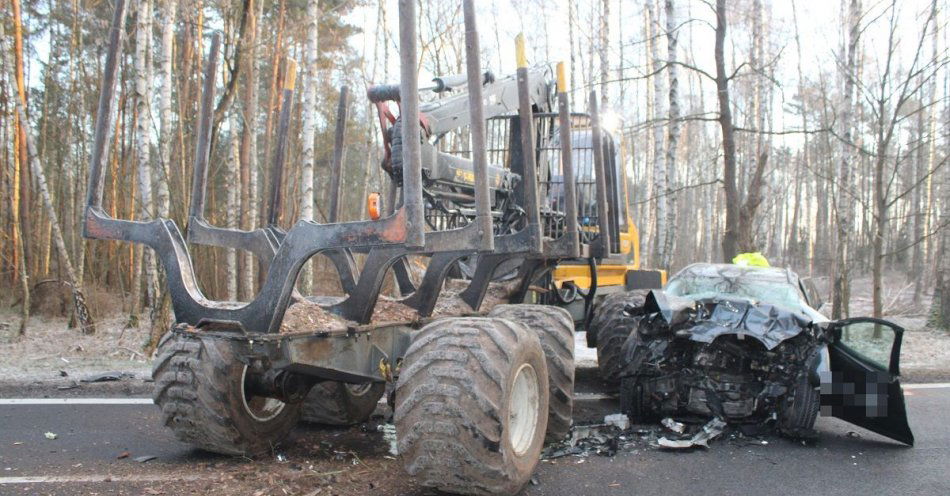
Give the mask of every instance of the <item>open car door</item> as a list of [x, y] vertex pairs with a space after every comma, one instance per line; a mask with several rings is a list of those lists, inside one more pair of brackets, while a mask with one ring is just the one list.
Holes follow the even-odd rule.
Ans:
[[821, 413], [825, 416], [833, 416], [909, 445], [914, 445], [914, 437], [909, 427], [903, 393], [899, 380], [899, 359], [903, 328], [884, 320], [869, 318], [854, 318], [832, 322], [830, 328], [834, 342], [829, 346], [831, 379], [823, 378], [821, 388]]

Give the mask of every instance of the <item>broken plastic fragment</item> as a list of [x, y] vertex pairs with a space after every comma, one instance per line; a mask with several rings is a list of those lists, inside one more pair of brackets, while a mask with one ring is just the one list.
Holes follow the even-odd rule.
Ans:
[[684, 433], [685, 429], [685, 425], [683, 423], [675, 421], [672, 417], [668, 417], [661, 420], [661, 424], [668, 429], [672, 431], [680, 434]]
[[380, 424], [377, 428], [378, 431], [383, 433], [383, 439], [389, 443], [389, 453], [394, 456], [398, 455], [398, 449], [395, 426], [392, 424]]
[[52, 432], [46, 432], [45, 435], [46, 438], [50, 440], [54, 440], [58, 438], [58, 435]]
[[629, 419], [626, 414], [619, 413], [605, 416], [604, 421], [605, 425], [610, 426], [615, 426], [622, 431], [629, 428]]

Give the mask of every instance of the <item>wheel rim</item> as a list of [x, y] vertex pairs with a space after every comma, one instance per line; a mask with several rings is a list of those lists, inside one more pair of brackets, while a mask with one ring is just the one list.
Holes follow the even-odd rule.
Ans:
[[524, 363], [516, 372], [509, 400], [509, 418], [508, 426], [509, 440], [516, 455], [523, 455], [533, 443], [537, 429], [540, 397], [540, 390], [538, 384], [538, 376], [534, 368], [530, 364]]
[[285, 403], [277, 399], [250, 395], [246, 386], [247, 366], [245, 365], [242, 372], [241, 381], [241, 397], [244, 408], [250, 417], [259, 422], [265, 422], [276, 418], [284, 409]]

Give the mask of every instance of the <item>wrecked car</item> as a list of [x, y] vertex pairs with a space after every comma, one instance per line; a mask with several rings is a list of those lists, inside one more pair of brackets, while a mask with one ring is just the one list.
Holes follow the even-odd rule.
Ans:
[[915, 442], [907, 420], [903, 394], [899, 380], [899, 356], [903, 329], [893, 323], [868, 317], [831, 321], [817, 311], [821, 304], [813, 285], [786, 269], [702, 263], [690, 265], [672, 277], [662, 290], [635, 292], [603, 302], [614, 314], [594, 321], [602, 375], [618, 384], [622, 409], [635, 423], [655, 422], [670, 416], [704, 422], [717, 419], [747, 430], [775, 429], [790, 437], [813, 437], [817, 414], [834, 416], [909, 445]]

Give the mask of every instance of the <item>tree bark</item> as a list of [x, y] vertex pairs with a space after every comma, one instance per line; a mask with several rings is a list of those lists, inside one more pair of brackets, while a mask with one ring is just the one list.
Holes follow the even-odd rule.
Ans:
[[670, 207], [668, 193], [668, 171], [666, 163], [667, 152], [664, 146], [665, 128], [659, 121], [666, 113], [664, 107], [670, 96], [667, 92], [662, 69], [664, 62], [659, 55], [658, 42], [662, 28], [659, 17], [659, 11], [655, 8], [653, 0], [648, 0], [645, 5], [651, 27], [650, 56], [653, 66], [652, 72], [656, 72], [650, 79], [653, 88], [654, 108], [654, 120], [652, 124], [654, 156], [653, 171], [653, 194], [656, 203], [655, 210], [655, 224], [653, 242], [654, 259], [664, 268], [668, 267], [670, 255], [667, 249], [668, 245], [668, 240], [672, 226], [668, 225]]
[[837, 237], [835, 248], [835, 277], [832, 296], [833, 310], [832, 319], [838, 319], [848, 316], [850, 289], [850, 247], [853, 211], [851, 192], [852, 146], [851, 142], [852, 124], [852, 105], [855, 81], [854, 76], [856, 64], [856, 55], [860, 33], [860, 14], [861, 8], [859, 0], [850, 0], [848, 12], [847, 58], [841, 76], [844, 83], [842, 110], [840, 121], [842, 138], [840, 148], [841, 155], [838, 170], [835, 210]]
[[666, 231], [661, 233], [663, 237], [663, 245], [660, 251], [660, 267], [669, 268], [672, 262], [676, 233], [676, 198], [674, 194], [676, 178], [678, 140], [680, 133], [680, 111], [678, 91], [678, 68], [677, 64], [678, 30], [679, 18], [676, 11], [674, 0], [665, 0], [666, 22], [666, 30], [668, 53], [667, 59], [669, 79], [669, 116], [666, 156], [666, 196], [667, 208]]
[[722, 241], [723, 260], [727, 263], [731, 263], [732, 259], [739, 253], [739, 242], [740, 202], [736, 180], [736, 147], [729, 92], [729, 80], [726, 74], [724, 52], [727, 24], [726, 0], [717, 0], [716, 5], [717, 22], [715, 32], [715, 46], [714, 51], [716, 70], [716, 82], [719, 110], [719, 120], [722, 136], [723, 160], [724, 165], [723, 174], [725, 197], [726, 223]]
[[[27, 148], [25, 123], [21, 122], [19, 116], [15, 114], [14, 165], [14, 193], [15, 203], [14, 222], [16, 226], [13, 238], [15, 256], [22, 259], [22, 263], [14, 262], [14, 279], [22, 278], [25, 282], [23, 287], [29, 288], [29, 279], [31, 260], [30, 249], [26, 244], [31, 238], [31, 224], [29, 216], [23, 214], [30, 211], [31, 205], [30, 174]], [[10, 0], [13, 13], [14, 43], [13, 51], [14, 57], [14, 70], [16, 85], [16, 100], [21, 101], [24, 107], [28, 107], [26, 88], [24, 77], [23, 30], [20, 4], [19, 0]], [[24, 295], [24, 301], [29, 302], [28, 288]], [[23, 319], [24, 323], [28, 318], [28, 308]]]
[[[154, 217], [152, 192], [151, 137], [150, 127], [151, 121], [151, 86], [150, 55], [152, 32], [152, 17], [151, 0], [143, 0], [139, 5], [136, 33], [135, 68], [136, 77], [135, 86], [136, 123], [135, 128], [135, 157], [138, 182], [138, 191], [136, 208], [138, 219], [143, 220]], [[132, 310], [129, 317], [129, 327], [137, 326], [142, 303], [146, 309], [150, 311], [155, 301], [157, 276], [155, 260], [150, 249], [141, 248], [136, 250], [141, 256], [141, 284], [135, 282], [132, 291]], [[140, 293], [144, 283], [144, 299]]]
[[[317, 0], [309, 0], [307, 6], [307, 39], [304, 54], [304, 75], [302, 87], [303, 92], [301, 109], [303, 122], [302, 139], [300, 206], [300, 219], [312, 221], [314, 217], [314, 188], [315, 138], [317, 111], [318, 51], [319, 4]], [[301, 291], [306, 292], [310, 290], [312, 279], [312, 263], [307, 263], [299, 277]]]
[[157, 106], [159, 110], [159, 123], [160, 129], [158, 149], [159, 155], [158, 165], [154, 169], [156, 173], [153, 179], [156, 191], [155, 200], [157, 217], [168, 218], [170, 209], [169, 186], [171, 151], [174, 132], [172, 108], [172, 65], [174, 45], [174, 31], [178, 0], [163, 0], [161, 34], [161, 43], [159, 47], [158, 58], [159, 71], [158, 78], [160, 82]]

